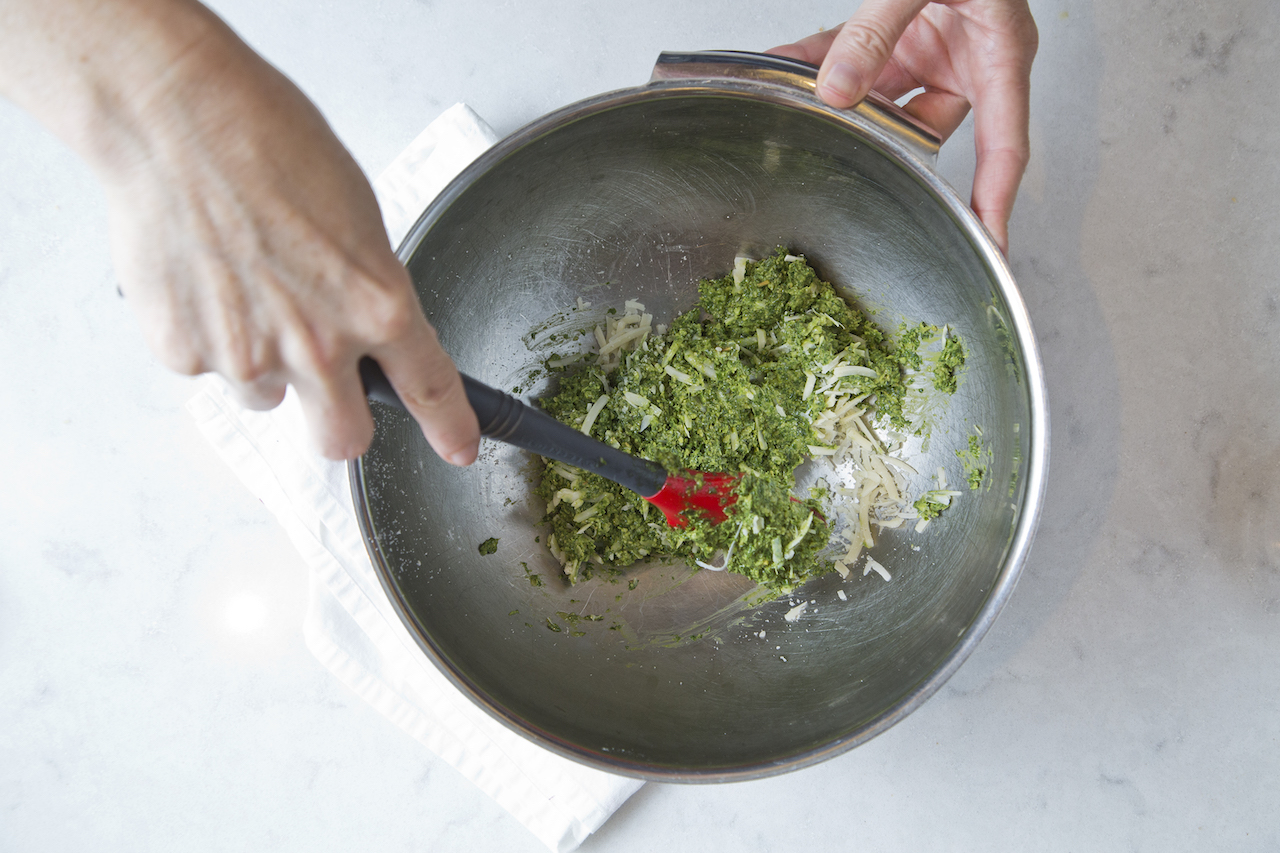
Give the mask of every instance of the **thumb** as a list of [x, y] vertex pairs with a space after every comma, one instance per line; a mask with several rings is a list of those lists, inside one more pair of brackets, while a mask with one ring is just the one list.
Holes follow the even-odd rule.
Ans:
[[817, 79], [817, 93], [822, 100], [834, 107], [850, 107], [865, 97], [891, 57], [898, 41], [917, 14], [928, 4], [929, 0], [865, 0], [855, 14], [840, 28], [821, 66]]

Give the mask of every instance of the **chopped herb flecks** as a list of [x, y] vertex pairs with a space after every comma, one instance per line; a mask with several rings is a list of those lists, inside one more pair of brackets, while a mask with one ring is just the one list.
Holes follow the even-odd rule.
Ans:
[[[742, 474], [728, 520], [717, 525], [697, 516], [685, 528], [668, 527], [661, 513], [630, 492], [602, 478], [561, 463], [547, 463], [536, 492], [547, 502], [548, 542], [572, 582], [604, 567], [624, 567], [648, 557], [670, 556], [743, 574], [774, 590], [787, 590], [831, 568], [831, 561], [818, 557], [830, 540], [831, 526], [822, 510], [824, 490], [794, 497], [796, 467], [824, 448], [813, 422], [838, 400], [873, 400], [876, 417], [902, 433], [918, 432], [917, 403], [909, 399], [929, 376], [937, 389], [952, 393], [965, 356], [958, 337], [931, 324], [903, 325], [892, 338], [821, 279], [807, 263], [780, 250], [762, 261], [739, 263], [734, 274], [700, 282], [698, 305], [609, 359], [588, 355], [565, 373], [556, 394], [542, 401], [543, 408], [555, 417], [631, 454], [658, 461], [672, 471], [691, 470]], [[630, 302], [627, 316], [608, 319], [615, 324], [635, 315], [637, 303]]]

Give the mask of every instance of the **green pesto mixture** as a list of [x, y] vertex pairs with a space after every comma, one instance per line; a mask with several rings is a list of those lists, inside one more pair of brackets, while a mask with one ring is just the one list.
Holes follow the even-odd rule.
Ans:
[[[545, 411], [579, 429], [591, 407], [604, 395], [608, 398], [589, 431], [595, 437], [632, 454], [660, 462], [672, 471], [742, 472], [738, 499], [718, 526], [696, 516], [686, 528], [670, 528], [659, 511], [633, 493], [598, 476], [556, 463], [546, 465], [536, 491], [548, 504], [547, 522], [571, 582], [601, 569], [618, 570], [646, 557], [668, 556], [736, 571], [774, 590], [787, 590], [832, 567], [820, 554], [831, 537], [818, 492], [794, 500], [795, 470], [820, 442], [812, 424], [835, 395], [874, 395], [876, 415], [901, 432], [912, 431], [903, 409], [907, 391], [906, 370], [931, 369], [934, 388], [952, 393], [965, 355], [958, 339], [946, 335], [941, 352], [922, 358], [921, 347], [944, 334], [930, 324], [900, 327], [895, 341], [842, 298], [801, 259], [791, 259], [780, 249], [774, 256], [747, 265], [741, 282], [731, 276], [699, 282], [699, 303], [608, 369], [591, 356], [562, 380], [557, 393], [541, 401]], [[825, 393], [814, 391], [824, 367], [834, 363], [859, 369], [839, 376]]]
[[982, 446], [978, 435], [971, 435], [965, 448], [954, 451], [961, 462], [968, 486], [972, 490], [976, 490], [981, 487], [992, 452]]

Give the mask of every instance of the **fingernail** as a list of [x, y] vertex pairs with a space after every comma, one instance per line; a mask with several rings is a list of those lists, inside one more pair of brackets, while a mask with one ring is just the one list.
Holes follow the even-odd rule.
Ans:
[[474, 450], [462, 450], [455, 453], [448, 457], [448, 462], [453, 465], [461, 467], [465, 467], [474, 461], [476, 454]]
[[839, 62], [829, 68], [818, 86], [820, 97], [829, 102], [840, 102], [833, 105], [843, 106], [852, 105], [860, 94], [861, 84], [861, 76], [856, 68], [847, 63]]

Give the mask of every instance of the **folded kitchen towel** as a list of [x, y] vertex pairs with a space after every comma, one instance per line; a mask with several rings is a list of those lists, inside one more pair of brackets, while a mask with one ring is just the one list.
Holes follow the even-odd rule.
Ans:
[[[303, 630], [309, 648], [342, 682], [415, 739], [444, 759], [512, 814], [553, 851], [572, 851], [642, 785], [639, 781], [608, 774], [562, 758], [515, 734], [465, 697], [426, 658], [399, 619], [379, 583], [365, 549], [351, 500], [345, 464], [328, 461], [314, 452], [293, 390], [276, 410], [261, 413], [241, 408], [220, 378], [207, 377], [187, 407], [205, 436], [239, 477], [279, 520], [310, 568], [310, 606]], [[399, 243], [428, 202], [464, 167], [497, 140], [491, 128], [467, 106], [459, 103], [441, 115], [373, 183], [393, 245]]]

